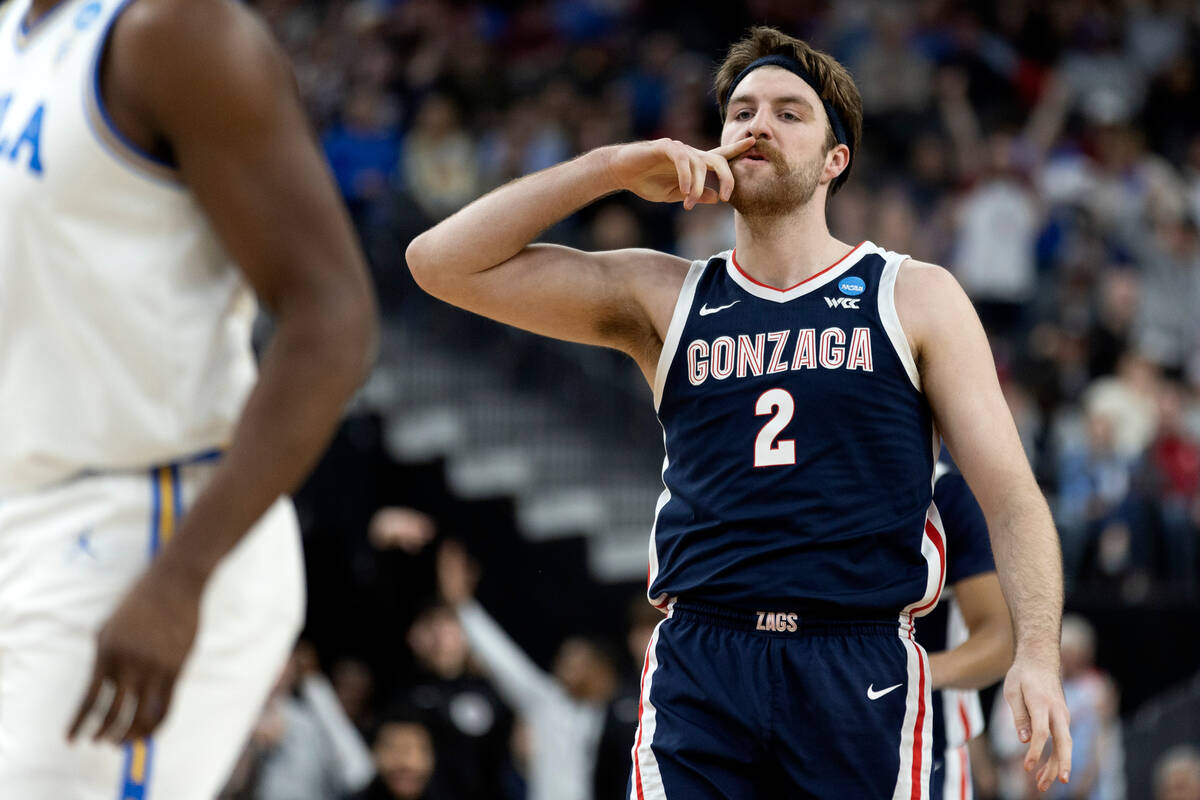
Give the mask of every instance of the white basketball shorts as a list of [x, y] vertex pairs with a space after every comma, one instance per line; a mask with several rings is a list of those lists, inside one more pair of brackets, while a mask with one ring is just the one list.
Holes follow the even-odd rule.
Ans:
[[217, 568], [204, 592], [197, 640], [178, 681], [168, 716], [152, 738], [123, 746], [80, 739], [69, 745], [65, 734], [91, 677], [96, 635], [132, 583], [174, 532], [182, 515], [216, 466], [208, 460], [141, 471], [90, 475], [24, 495], [0, 499], [0, 796], [30, 800], [211, 800], [225, 782], [270, 689], [286, 661], [302, 623], [304, 603], [303, 568], [297, 523], [290, 499], [276, 502]]

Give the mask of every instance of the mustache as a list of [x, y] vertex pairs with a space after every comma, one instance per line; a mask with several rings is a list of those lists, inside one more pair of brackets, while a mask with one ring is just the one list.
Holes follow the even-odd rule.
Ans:
[[759, 155], [765, 158], [772, 164], [777, 167], [785, 163], [785, 160], [780, 150], [765, 139], [759, 139], [752, 148], [738, 156], [736, 160], [741, 160], [753, 154]]

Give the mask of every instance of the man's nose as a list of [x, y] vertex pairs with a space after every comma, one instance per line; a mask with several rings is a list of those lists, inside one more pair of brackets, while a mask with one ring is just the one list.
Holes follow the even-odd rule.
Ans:
[[760, 138], [764, 138], [769, 140], [773, 138], [771, 126], [771, 118], [769, 109], [759, 109], [748, 122], [746, 132], [749, 135], [753, 135], [756, 139]]

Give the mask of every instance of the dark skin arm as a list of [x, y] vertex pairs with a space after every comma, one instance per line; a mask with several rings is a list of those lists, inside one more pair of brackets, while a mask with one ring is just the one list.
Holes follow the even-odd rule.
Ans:
[[[214, 568], [277, 499], [298, 486], [326, 445], [350, 396], [366, 375], [374, 355], [377, 328], [374, 298], [354, 232], [306, 121], [288, 63], [256, 16], [230, 0], [139, 0], [114, 25], [102, 74], [106, 104], [124, 133], [148, 150], [169, 146], [179, 166], [180, 176], [264, 305], [271, 310], [278, 324], [226, 455], [171, 540], [122, 601], [100, 633], [93, 678], [68, 735], [75, 737], [90, 710], [106, 715], [94, 738], [135, 739], [149, 735], [166, 715], [176, 679], [194, 640], [202, 592]], [[120, 703], [134, 698], [137, 710], [128, 731], [115, 728]], [[107, 708], [96, 704], [104, 680], [117, 686], [117, 696]]]

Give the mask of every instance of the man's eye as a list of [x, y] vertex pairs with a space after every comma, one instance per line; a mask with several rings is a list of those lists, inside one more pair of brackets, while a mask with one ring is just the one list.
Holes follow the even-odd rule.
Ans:
[[751, 112], [747, 110], [742, 110], [735, 113], [735, 119], [742, 120], [747, 119], [751, 117]]

